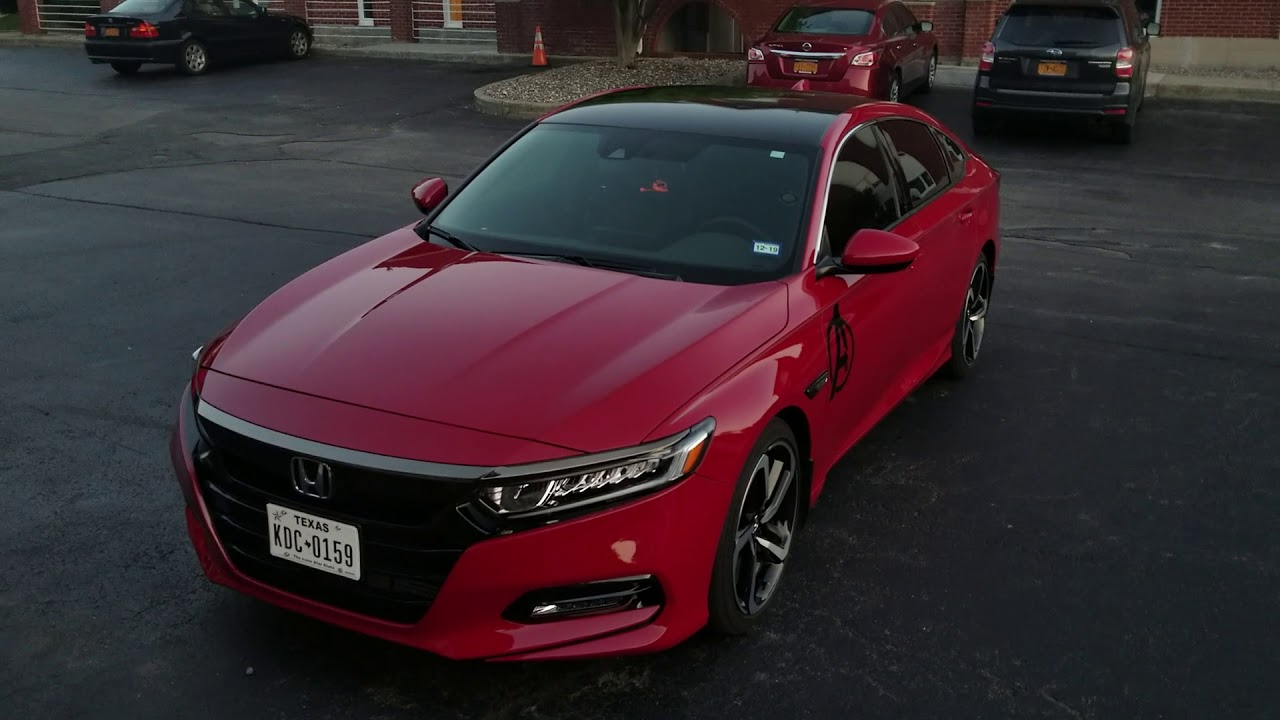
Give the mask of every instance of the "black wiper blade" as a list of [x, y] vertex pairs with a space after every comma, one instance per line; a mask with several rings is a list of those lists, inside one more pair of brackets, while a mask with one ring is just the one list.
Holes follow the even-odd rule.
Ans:
[[460, 248], [472, 251], [476, 251], [477, 249], [454, 235], [430, 225], [425, 226], [426, 231], [439, 237]]
[[600, 269], [613, 269], [654, 278], [678, 281], [683, 281], [680, 276], [659, 271], [653, 268], [588, 258], [580, 255], [572, 254], [513, 252], [501, 253], [515, 256], [565, 261], [584, 266]]

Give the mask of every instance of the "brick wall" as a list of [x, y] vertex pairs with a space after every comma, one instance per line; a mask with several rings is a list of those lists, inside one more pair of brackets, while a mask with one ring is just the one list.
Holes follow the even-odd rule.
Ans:
[[1280, 35], [1280, 0], [1165, 0], [1160, 17], [1163, 36], [1206, 37], [1275, 38]]

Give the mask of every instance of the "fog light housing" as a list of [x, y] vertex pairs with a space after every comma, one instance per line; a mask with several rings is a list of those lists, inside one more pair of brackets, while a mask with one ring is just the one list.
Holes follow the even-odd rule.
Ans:
[[664, 599], [660, 583], [651, 574], [537, 590], [524, 595], [506, 609], [503, 614], [504, 619], [523, 624], [532, 624], [608, 614], [661, 605]]

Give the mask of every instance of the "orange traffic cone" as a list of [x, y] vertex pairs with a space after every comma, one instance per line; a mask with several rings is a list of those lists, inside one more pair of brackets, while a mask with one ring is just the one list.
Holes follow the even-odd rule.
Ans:
[[542, 67], [547, 65], [547, 58], [545, 52], [540, 26], [536, 26], [532, 60], [532, 66], [537, 67]]

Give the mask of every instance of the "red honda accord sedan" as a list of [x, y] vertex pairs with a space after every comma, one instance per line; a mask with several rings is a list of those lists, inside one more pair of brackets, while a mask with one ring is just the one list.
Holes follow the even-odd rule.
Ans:
[[747, 632], [769, 612], [804, 519], [838, 458], [921, 383], [939, 370], [963, 377], [979, 360], [999, 250], [999, 175], [949, 130], [914, 107], [833, 94], [718, 87], [619, 90], [582, 100], [531, 123], [450, 194], [441, 179], [427, 179], [412, 194], [428, 217], [331, 259], [291, 281], [197, 351], [170, 445], [196, 555], [211, 581], [328, 623], [457, 659], [550, 659], [654, 651], [674, 646], [705, 626], [729, 635]]
[[932, 21], [919, 21], [901, 0], [835, 0], [814, 5], [793, 6], [781, 15], [771, 30], [748, 49], [747, 85], [751, 86], [789, 88], [803, 79], [812, 90], [847, 93], [893, 101], [904, 99], [912, 92], [928, 93], [935, 85], [938, 56]]

